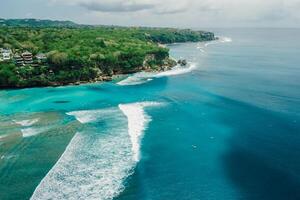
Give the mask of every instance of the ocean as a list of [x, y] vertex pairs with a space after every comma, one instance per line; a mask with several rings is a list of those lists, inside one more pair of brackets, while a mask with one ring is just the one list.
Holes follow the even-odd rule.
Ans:
[[212, 29], [221, 39], [212, 42], [175, 44], [169, 45], [171, 56], [177, 59], [186, 59], [190, 62], [187, 67], [176, 67], [170, 71], [158, 73], [137, 73], [119, 81], [53, 88], [38, 88], [0, 91], [0, 200], [39, 199], [156, 200], [242, 200], [300, 200], [300, 49], [300, 29], [248, 29]]

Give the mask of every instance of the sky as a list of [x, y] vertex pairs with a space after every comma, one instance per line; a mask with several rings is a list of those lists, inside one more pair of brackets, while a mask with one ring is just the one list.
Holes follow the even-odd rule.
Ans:
[[134, 26], [179, 27], [189, 28], [204, 27], [293, 27], [300, 28], [300, 0], [0, 0], [0, 18], [32, 18], [43, 19], [70, 20], [82, 24], [96, 24], [111, 25]]

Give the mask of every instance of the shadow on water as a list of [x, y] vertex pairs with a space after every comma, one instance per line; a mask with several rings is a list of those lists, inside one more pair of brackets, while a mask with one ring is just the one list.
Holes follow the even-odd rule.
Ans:
[[[176, 189], [181, 188], [172, 199], [183, 199], [183, 195], [184, 191], [188, 191], [192, 198], [184, 196], [185, 199], [195, 199], [202, 196], [202, 199], [234, 199], [257, 200], [295, 200], [300, 199], [300, 134], [300, 127], [296, 116], [285, 114], [264, 109], [248, 104], [206, 92], [201, 96], [202, 102], [210, 110], [216, 109], [218, 114], [217, 119], [220, 119], [220, 123], [229, 127], [232, 132], [225, 141], [227, 147], [217, 159], [220, 159], [220, 166], [226, 179], [230, 183], [230, 187], [237, 196], [227, 196], [223, 189], [218, 190], [211, 189], [218, 194], [212, 194], [215, 198], [206, 197], [205, 195], [209, 195], [209, 187], [192, 192], [191, 188], [195, 185], [190, 185], [186, 188], [181, 185], [177, 187], [172, 182], [172, 187], [165, 188], [169, 193], [171, 188]], [[126, 181], [126, 188], [116, 199], [120, 200], [143, 199], [163, 199], [162, 195], [173, 195], [171, 194], [163, 194], [156, 191], [162, 191], [153, 184], [156, 180], [149, 178], [155, 175], [148, 171], [144, 171], [146, 166], [140, 163], [135, 170], [135, 173]], [[167, 95], [165, 101], [176, 104], [181, 101], [180, 97]], [[183, 171], [184, 175], [192, 179], [188, 165], [183, 167]], [[199, 175], [204, 175], [198, 172], [193, 178], [196, 184], [202, 179]], [[207, 120], [217, 124], [216, 118], [210, 118], [206, 116]], [[194, 163], [194, 169], [199, 169], [198, 163]], [[182, 162], [181, 158], [177, 155], [176, 160]], [[208, 185], [214, 182], [212, 180], [207, 180]], [[187, 96], [187, 93], [181, 92], [182, 96]], [[182, 118], [186, 117], [186, 113], [182, 113]], [[219, 147], [212, 147], [212, 151]], [[219, 175], [216, 179], [223, 179]], [[172, 163], [172, 158], [167, 163]], [[212, 98], [217, 100], [212, 102]], [[162, 178], [160, 183], [164, 183]], [[194, 99], [197, 97], [190, 97]]]
[[55, 101], [52, 103], [60, 104], [64, 104], [72, 102], [70, 101], [65, 100], [61, 100], [59, 101]]
[[259, 108], [239, 102], [220, 97], [229, 106], [227, 113], [222, 117], [222, 121], [234, 128], [232, 136], [229, 141], [229, 145], [230, 149], [223, 155], [224, 168], [228, 177], [239, 190], [242, 199], [257, 200], [295, 200], [300, 199], [300, 150], [299, 146], [300, 142], [300, 127], [292, 117]]
[[287, 173], [283, 170], [278, 169], [271, 163], [269, 163], [257, 155], [250, 153], [241, 149], [237, 149], [231, 151], [224, 157], [227, 170], [230, 177], [238, 187], [242, 190], [243, 194], [242, 195], [246, 197], [246, 199], [252, 200], [256, 199], [267, 200], [295, 200], [300, 199], [300, 183], [298, 179], [290, 174]]

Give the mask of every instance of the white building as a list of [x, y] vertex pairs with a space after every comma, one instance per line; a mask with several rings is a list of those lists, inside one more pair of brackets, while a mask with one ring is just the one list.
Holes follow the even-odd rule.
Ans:
[[9, 49], [0, 49], [0, 61], [7, 61], [11, 59], [11, 57], [12, 51]]
[[42, 53], [40, 53], [36, 55], [36, 59], [39, 61], [42, 61], [47, 59], [46, 55]]

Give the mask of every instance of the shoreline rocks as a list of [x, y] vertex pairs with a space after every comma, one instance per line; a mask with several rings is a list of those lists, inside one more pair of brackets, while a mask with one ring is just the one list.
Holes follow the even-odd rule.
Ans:
[[178, 64], [181, 66], [187, 66], [188, 62], [184, 59], [181, 59], [177, 61], [177, 65]]

